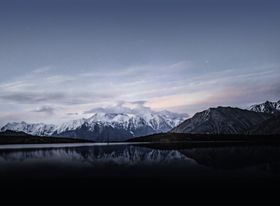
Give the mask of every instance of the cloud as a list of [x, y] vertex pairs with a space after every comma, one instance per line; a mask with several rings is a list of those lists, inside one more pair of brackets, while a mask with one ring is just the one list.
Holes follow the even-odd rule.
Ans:
[[46, 105], [39, 107], [34, 110], [33, 111], [33, 112], [44, 113], [50, 114], [54, 114], [54, 113], [56, 109], [50, 106]]
[[[131, 66], [126, 68], [107, 69], [109, 70], [93, 69], [86, 72], [88, 73], [74, 73], [54, 74], [55, 70], [42, 69], [20, 77], [0, 83], [0, 113], [8, 112], [12, 113], [16, 110], [20, 116], [22, 111], [29, 112], [38, 105], [47, 105], [54, 108], [62, 107], [62, 109], [54, 113], [51, 117], [56, 117], [56, 119], [69, 119], [78, 112], [79, 117], [88, 114], [99, 112], [126, 113], [138, 111], [162, 110], [167, 109], [173, 111], [187, 113], [197, 112], [208, 105], [212, 106], [232, 103], [230, 104], [242, 105], [276, 97], [279, 93], [280, 68], [278, 64], [261, 65], [250, 68], [227, 69], [201, 72], [194, 71], [199, 68], [197, 64], [187, 61], [179, 61], [174, 63], [164, 64], [151, 64]], [[35, 119], [48, 114], [44, 112], [33, 113]]]
[[[260, 103], [266, 101], [266, 100], [275, 101], [280, 99], [280, 82], [276, 82], [277, 76], [276, 74], [275, 80], [268, 83], [260, 80], [256, 83], [250, 83], [250, 80], [245, 81], [242, 77], [241, 80], [235, 79], [235, 83], [230, 81], [226, 84], [222, 82], [220, 83], [224, 86], [217, 86], [212, 89], [212, 82], [208, 84], [207, 83], [202, 87], [198, 88], [198, 90], [183, 94], [178, 94], [155, 99], [148, 102], [147, 105], [156, 108], [160, 109], [165, 108], [169, 109], [173, 111], [185, 111], [192, 115], [197, 112], [204, 110], [210, 107], [225, 106], [233, 106], [243, 108], [247, 107], [258, 102]], [[208, 85], [208, 90], [203, 88]], [[219, 80], [217, 83], [213, 85], [219, 85]], [[260, 75], [259, 77], [260, 79], [264, 76]], [[256, 79], [252, 79], [252, 81], [256, 81]], [[278, 78], [280, 77], [278, 74]]]
[[[80, 104], [87, 104], [93, 102], [111, 101], [115, 103], [121, 100], [132, 101], [136, 99], [145, 99], [145, 95], [147, 94], [151, 96], [166, 84], [168, 78], [183, 75], [177, 75], [181, 70], [188, 67], [189, 63], [184, 61], [174, 63], [165, 65], [156, 65], [150, 64], [130, 67], [122, 69], [118, 69], [117, 72], [96, 70], [91, 73], [71, 74], [51, 74], [47, 71], [53, 70], [51, 66], [43, 67], [35, 70], [28, 75], [0, 84], [0, 100], [18, 104], [36, 104], [40, 103], [49, 104], [59, 104], [63, 105]], [[171, 87], [166, 87], [165, 92]], [[163, 86], [161, 82], [165, 82]]]
[[46, 66], [38, 68], [32, 71], [33, 74], [37, 74], [44, 73], [51, 71], [53, 68], [53, 66], [49, 66], [51, 65], [47, 66]]
[[[222, 105], [244, 107], [256, 102], [262, 102], [266, 100], [277, 100], [280, 96], [280, 67], [276, 65], [266, 65], [266, 67], [262, 66], [251, 69], [234, 70], [232, 69], [215, 72], [211, 72], [190, 78], [182, 84], [174, 88], [169, 88], [169, 91], [174, 91], [172, 95], [167, 94], [162, 96], [155, 96], [148, 101], [147, 106], [154, 108], [161, 109], [166, 108], [175, 111], [187, 112], [191, 114], [206, 109], [211, 106], [217, 106]], [[158, 90], [159, 94], [162, 90]]]
[[147, 111], [151, 112], [152, 111], [150, 107], [146, 107], [144, 104], [147, 102], [145, 101], [135, 101], [131, 102], [121, 101], [117, 103], [117, 104], [106, 107], [100, 107], [91, 109], [84, 112], [84, 114], [101, 113], [139, 113]]
[[86, 92], [77, 93], [55, 92], [35, 92], [23, 91], [21, 92], [3, 92], [0, 96], [0, 100], [18, 104], [31, 104], [46, 103], [50, 104], [50, 103], [66, 105], [76, 105], [94, 102], [95, 101], [100, 101], [105, 99], [109, 99], [113, 97], [113, 95], [109, 95], [103, 94], [96, 92], [90, 92], [86, 93]]
[[39, 103], [41, 102], [45, 102], [56, 101], [60, 99], [63, 99], [65, 95], [62, 93], [47, 93], [29, 92], [12, 92], [8, 93], [0, 94], [0, 99], [16, 103], [31, 104]]
[[76, 112], [74, 113], [65, 113], [70, 116], [76, 116], [80, 114]]

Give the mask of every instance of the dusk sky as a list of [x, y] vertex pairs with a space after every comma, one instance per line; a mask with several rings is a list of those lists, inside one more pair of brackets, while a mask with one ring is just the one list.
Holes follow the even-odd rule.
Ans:
[[84, 117], [94, 108], [117, 106], [122, 107], [148, 107], [154, 110], [166, 110], [191, 114], [215, 106], [234, 106], [244, 108], [252, 104], [269, 100], [274, 101], [280, 98], [280, 1], [276, 0], [184, 0], [31, 0], [0, 0], [0, 124], [12, 121], [59, 123], [66, 120]]

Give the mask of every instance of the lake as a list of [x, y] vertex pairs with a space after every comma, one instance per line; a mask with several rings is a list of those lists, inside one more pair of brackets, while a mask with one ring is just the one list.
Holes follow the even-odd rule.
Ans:
[[77, 144], [50, 144], [28, 145], [0, 145], [0, 163], [1, 203], [15, 203], [19, 204], [40, 203], [56, 204], [60, 202], [80, 205], [81, 202], [116, 205], [117, 204], [145, 204], [156, 203], [173, 205], [179, 203], [239, 203], [267, 204], [268, 202], [279, 203], [278, 194], [280, 187], [280, 145], [271, 145], [204, 147], [194, 148], [180, 144], [123, 143], [79, 143]]
[[0, 146], [0, 174], [2, 178], [63, 178], [67, 177], [71, 178], [120, 177], [156, 177], [201, 179], [206, 178], [227, 178], [231, 177], [246, 178], [274, 178], [280, 176], [280, 147], [271, 145], [261, 146], [244, 146], [205, 148], [175, 148], [177, 147], [165, 149], [165, 144], [135, 143], [79, 143], [75, 144], [45, 144], [23, 145], [4, 145]]

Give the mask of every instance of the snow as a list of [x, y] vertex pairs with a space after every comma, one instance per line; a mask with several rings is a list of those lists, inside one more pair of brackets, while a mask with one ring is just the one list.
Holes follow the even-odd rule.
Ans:
[[79, 120], [74, 120], [66, 122], [58, 126], [57, 125], [54, 131], [55, 132], [58, 134], [63, 132], [65, 131], [69, 131], [74, 130], [82, 126], [86, 121], [86, 119], [77, 119]]
[[259, 104], [253, 105], [248, 108], [248, 110], [257, 112], [274, 113], [279, 111], [280, 113], [280, 100], [277, 102], [273, 102], [267, 101], [261, 104]]
[[40, 123], [33, 124], [29, 124], [25, 122], [19, 122], [21, 123], [13, 122], [13, 123], [9, 123], [5, 125], [5, 126], [1, 128], [1, 131], [11, 130], [16, 131], [21, 131], [29, 134], [36, 135], [46, 135], [48, 136], [52, 134], [54, 130], [55, 126], [56, 125]]
[[77, 129], [85, 125], [92, 131], [94, 130], [94, 126], [97, 125], [105, 127], [105, 126], [109, 126], [113, 128], [121, 128], [126, 130], [133, 134], [133, 130], [143, 127], [150, 127], [156, 132], [161, 132], [169, 130], [178, 125], [186, 119], [188, 115], [184, 115], [170, 112], [165, 110], [160, 112], [149, 111], [145, 110], [146, 111], [134, 111], [134, 113], [111, 113], [99, 112], [94, 114], [89, 118], [78, 119], [66, 122], [59, 125], [43, 124], [44, 123], [34, 124], [29, 124], [24, 122], [16, 123], [17, 122], [7, 124], [0, 129], [3, 131], [8, 130], [21, 131], [29, 134], [36, 135], [42, 135], [50, 136], [53, 134], [59, 134], [68, 131], [72, 131]]

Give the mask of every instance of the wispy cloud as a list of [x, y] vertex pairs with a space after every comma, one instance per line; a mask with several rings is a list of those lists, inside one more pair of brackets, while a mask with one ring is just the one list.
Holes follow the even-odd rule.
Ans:
[[[74, 115], [79, 116], [89, 114], [98, 110], [111, 111], [128, 111], [134, 107], [144, 109], [170, 109], [179, 112], [188, 113], [192, 113], [208, 106], [222, 105], [226, 104], [237, 105], [244, 105], [250, 103], [280, 96], [280, 65], [276, 64], [262, 65], [250, 68], [226, 69], [201, 73], [194, 72], [199, 66], [192, 62], [188, 61], [180, 61], [164, 65], [152, 64], [133, 66], [108, 72], [95, 69], [91, 72], [83, 73], [74, 73], [57, 74], [51, 69], [42, 69], [25, 76], [19, 77], [12, 80], [0, 83], [0, 112], [9, 111], [12, 113], [16, 111], [31, 111], [30, 108], [40, 108], [34, 118], [42, 118], [42, 115], [53, 114], [57, 119], [64, 120]], [[55, 112], [51, 108], [56, 108], [59, 107], [64, 108]], [[47, 104], [50, 108], [42, 108]], [[110, 109], [112, 105], [116, 105], [114, 109]], [[8, 108], [12, 105], [13, 109]]]
[[206, 75], [204, 75], [190, 79], [187, 83], [180, 86], [174, 89], [174, 94], [152, 99], [148, 103], [149, 106], [157, 108], [170, 108], [176, 110], [185, 110], [192, 114], [203, 109], [205, 109], [211, 106], [216, 106], [223, 105], [245, 107], [253, 103], [268, 100], [278, 100], [280, 97], [280, 67], [269, 67], [265, 70], [260, 69], [239, 71], [231, 70], [225, 70], [221, 72], [210, 72]]
[[53, 107], [46, 105], [42, 105], [44, 106], [41, 106], [37, 108], [34, 110], [32, 111], [35, 112], [39, 112], [37, 113], [44, 112], [42, 113], [52, 114], [50, 115], [54, 114], [54, 113], [56, 109]]
[[45, 73], [50, 71], [55, 67], [53, 66], [49, 66], [51, 65], [47, 66], [46, 66], [38, 68], [33, 70], [32, 73], [36, 74]]
[[131, 113], [146, 112], [146, 111], [150, 112], [153, 110], [149, 107], [145, 106], [146, 102], [147, 101], [136, 101], [132, 102], [120, 101], [116, 104], [113, 104], [109, 106], [105, 107], [101, 107], [93, 108], [84, 112], [84, 114], [90, 114], [99, 112], [110, 113]]
[[80, 114], [76, 112], [74, 113], [70, 113], [72, 112], [68, 113], [65, 113], [70, 116], [76, 116]]

